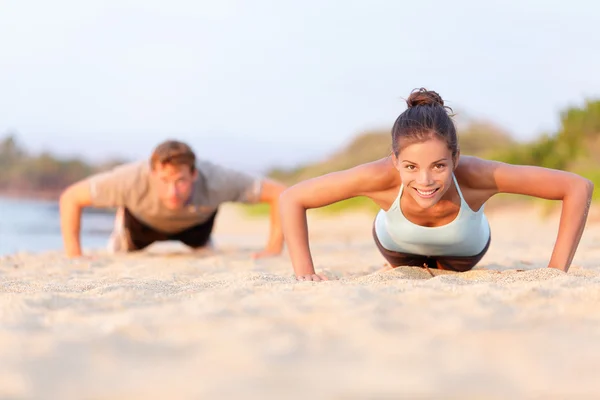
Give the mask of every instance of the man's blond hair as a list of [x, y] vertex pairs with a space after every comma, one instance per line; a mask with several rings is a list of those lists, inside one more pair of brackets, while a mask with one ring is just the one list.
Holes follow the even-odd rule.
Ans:
[[154, 169], [156, 165], [170, 165], [174, 166], [185, 165], [189, 167], [191, 172], [195, 171], [196, 156], [190, 146], [180, 141], [174, 140], [168, 140], [159, 144], [153, 151], [150, 160], [151, 169]]

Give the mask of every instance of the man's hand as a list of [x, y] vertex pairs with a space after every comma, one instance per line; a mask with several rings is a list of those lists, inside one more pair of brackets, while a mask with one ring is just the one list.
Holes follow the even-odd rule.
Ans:
[[68, 258], [75, 261], [83, 261], [81, 262], [88, 261], [95, 261], [99, 259], [99, 258], [97, 255], [81, 254], [78, 256], [69, 256], [67, 255]]
[[274, 257], [280, 255], [282, 251], [281, 248], [274, 250], [276, 249], [268, 249], [268, 248], [258, 252], [252, 253], [251, 258], [253, 259], [257, 259], [270, 257]]
[[67, 258], [71, 259], [75, 259], [82, 258], [84, 257], [81, 252], [80, 250], [71, 250], [67, 249], [65, 252]]

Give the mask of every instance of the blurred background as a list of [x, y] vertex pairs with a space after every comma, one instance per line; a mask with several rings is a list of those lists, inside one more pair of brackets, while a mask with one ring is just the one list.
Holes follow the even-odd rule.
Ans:
[[[125, 161], [147, 158], [155, 144], [170, 137], [189, 142], [200, 157], [256, 174], [267, 174], [288, 184], [386, 156], [390, 149], [389, 127], [405, 108], [404, 100], [413, 88], [424, 87], [438, 92], [455, 111], [462, 153], [488, 157], [504, 161], [571, 170], [600, 182], [600, 37], [600, 5], [587, 1], [434, 1], [402, 2], [395, 0], [244, 1], [60, 0], [49, 2], [22, 0], [0, 4], [0, 255], [21, 251], [38, 251], [61, 248], [56, 199], [67, 184]], [[111, 214], [88, 209], [83, 217], [83, 246], [103, 247], [112, 225]], [[372, 206], [359, 199], [336, 205], [335, 210]]]

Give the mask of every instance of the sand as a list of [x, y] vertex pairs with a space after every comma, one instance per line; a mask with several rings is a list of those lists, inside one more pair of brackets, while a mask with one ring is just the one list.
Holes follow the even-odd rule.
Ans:
[[263, 244], [267, 230], [266, 220], [246, 220], [231, 206], [218, 217], [215, 238], [218, 251], [197, 255], [176, 244], [161, 244], [139, 254], [112, 256], [96, 250], [93, 260], [67, 260], [59, 253], [21, 254], [0, 258], [0, 397], [15, 399], [150, 399], [224, 398], [291, 399], [430, 399], [599, 398], [600, 386], [596, 368], [600, 359], [600, 223], [590, 222], [569, 274], [546, 268], [558, 226], [556, 215], [542, 221], [533, 210], [502, 210], [489, 214], [493, 235], [492, 247], [477, 269], [467, 273], [436, 273], [435, 278], [419, 268], [386, 269], [370, 237], [371, 216], [356, 213], [335, 219], [311, 214], [312, 252], [319, 269], [338, 279], [326, 282], [296, 282], [287, 255], [255, 261], [248, 256]]

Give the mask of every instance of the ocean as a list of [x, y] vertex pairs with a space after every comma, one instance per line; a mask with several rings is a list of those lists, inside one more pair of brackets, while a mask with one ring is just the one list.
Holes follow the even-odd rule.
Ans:
[[[63, 246], [60, 228], [59, 210], [57, 201], [30, 200], [6, 198], [0, 197], [0, 256], [23, 252], [36, 253], [55, 250], [62, 250]], [[81, 226], [81, 244], [83, 249], [90, 249], [105, 248], [113, 226], [114, 217], [112, 213], [99, 212], [91, 209], [84, 209]]]

